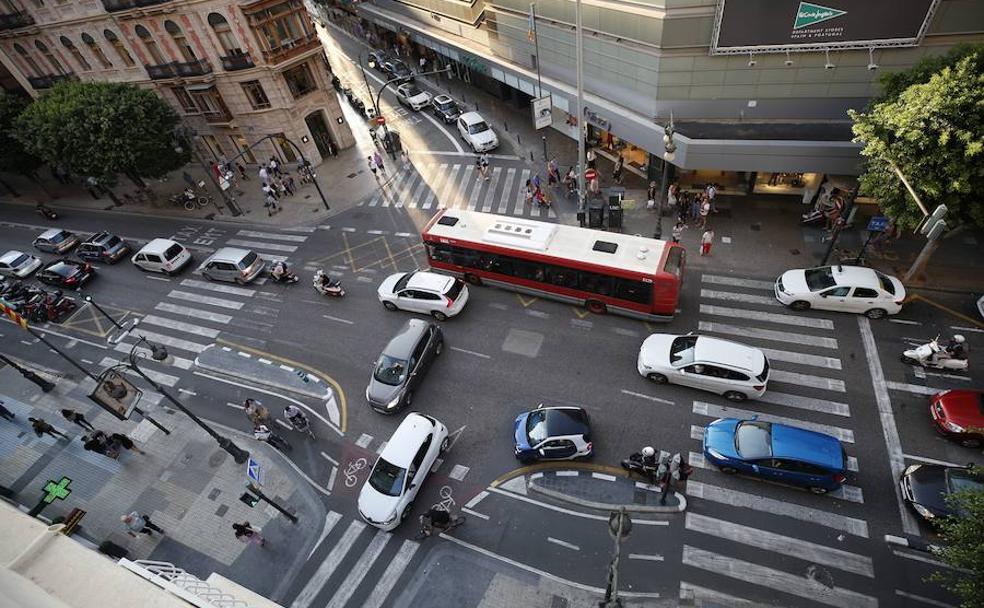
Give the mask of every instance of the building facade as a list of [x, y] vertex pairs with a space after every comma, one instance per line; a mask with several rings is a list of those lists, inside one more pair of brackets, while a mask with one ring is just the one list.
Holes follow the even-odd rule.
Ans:
[[[275, 157], [290, 164], [300, 159], [288, 140], [295, 143], [309, 161], [319, 163], [338, 149], [350, 147], [355, 141], [340, 109], [321, 45], [302, 0], [0, 0], [0, 53], [4, 66], [30, 94], [37, 95], [61, 80], [74, 79], [131, 83], [157, 91], [185, 120], [204, 159], [217, 162], [241, 155], [245, 165]], [[252, 148], [257, 141], [275, 135]]]

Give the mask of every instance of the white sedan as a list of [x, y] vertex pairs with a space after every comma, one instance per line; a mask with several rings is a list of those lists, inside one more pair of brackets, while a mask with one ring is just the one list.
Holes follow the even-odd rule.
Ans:
[[0, 275], [9, 277], [24, 278], [28, 276], [39, 268], [42, 263], [40, 259], [32, 255], [14, 250], [5, 253], [0, 259]]
[[429, 416], [413, 412], [406, 417], [396, 430], [380, 454], [359, 494], [358, 503], [359, 512], [365, 521], [372, 525], [387, 531], [393, 530], [409, 515], [415, 498], [436, 460], [449, 446], [448, 430], [444, 424]]
[[642, 343], [637, 362], [637, 369], [640, 374], [656, 384], [678, 384], [716, 393], [734, 401], [760, 397], [766, 390], [769, 374], [769, 362], [761, 350], [730, 341], [705, 336], [687, 335], [653, 334]]
[[870, 268], [838, 265], [785, 271], [775, 282], [775, 295], [777, 300], [795, 310], [817, 309], [845, 312], [861, 313], [873, 319], [896, 314], [900, 311], [906, 296], [905, 289], [899, 280]]
[[400, 103], [414, 110], [420, 110], [427, 107], [431, 104], [431, 97], [429, 93], [420, 90], [415, 84], [409, 83], [398, 86], [396, 94]]

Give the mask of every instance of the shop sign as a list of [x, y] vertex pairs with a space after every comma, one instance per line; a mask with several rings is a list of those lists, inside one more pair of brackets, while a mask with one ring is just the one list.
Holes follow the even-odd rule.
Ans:
[[552, 106], [551, 97], [549, 94], [543, 97], [532, 99], [533, 120], [535, 129], [540, 129], [548, 127], [552, 124]]
[[607, 131], [611, 131], [611, 122], [606, 118], [585, 107], [584, 112], [587, 122], [603, 129]]

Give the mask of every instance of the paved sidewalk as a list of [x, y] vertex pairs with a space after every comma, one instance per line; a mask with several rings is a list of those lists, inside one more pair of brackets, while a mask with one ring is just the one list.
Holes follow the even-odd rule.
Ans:
[[[96, 545], [108, 540], [129, 550], [128, 558], [168, 561], [205, 580], [213, 571], [276, 601], [316, 542], [327, 512], [318, 496], [302, 478], [292, 471], [272, 448], [228, 429], [218, 428], [262, 464], [264, 493], [295, 510], [300, 522], [295, 526], [263, 502], [251, 509], [238, 499], [244, 489], [244, 466], [238, 464], [184, 414], [166, 407], [151, 405], [157, 395], [146, 392], [140, 406], [172, 432], [168, 436], [147, 422], [121, 422], [85, 398], [93, 381], [76, 384], [61, 378], [53, 392], [45, 394], [9, 367], [0, 368], [1, 398], [17, 418], [13, 421], [0, 420], [0, 484], [12, 499], [28, 508], [36, 505], [46, 481], [70, 477], [71, 496], [48, 506], [41, 516], [51, 519], [79, 507], [87, 512], [76, 535]], [[97, 429], [128, 434], [147, 455], [124, 451], [117, 460], [84, 449], [79, 438], [84, 430], [64, 420], [58, 410], [66, 406], [83, 413]], [[148, 515], [166, 534], [128, 536], [119, 517], [134, 510]], [[245, 520], [263, 529], [265, 548], [235, 540], [231, 524]], [[72, 439], [36, 438], [27, 419], [40, 416]]]

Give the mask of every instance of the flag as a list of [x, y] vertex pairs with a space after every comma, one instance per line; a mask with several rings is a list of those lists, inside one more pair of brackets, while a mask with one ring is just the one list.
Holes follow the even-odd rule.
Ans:
[[531, 3], [530, 7], [528, 29], [528, 39], [531, 43], [535, 41], [535, 22], [534, 5]]

